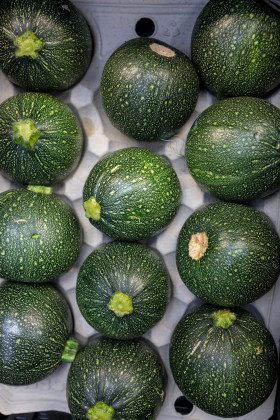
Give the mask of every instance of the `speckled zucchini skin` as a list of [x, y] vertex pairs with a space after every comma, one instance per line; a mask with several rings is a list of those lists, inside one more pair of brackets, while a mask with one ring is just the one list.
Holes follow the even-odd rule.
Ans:
[[[163, 316], [169, 300], [170, 289], [169, 276], [163, 260], [155, 251], [141, 244], [122, 242], [112, 242], [102, 245], [91, 253], [84, 262], [79, 271], [76, 289], [77, 303], [82, 314], [90, 325], [105, 336], [118, 339], [131, 339], [143, 334], [155, 325]], [[133, 312], [122, 317], [116, 315], [112, 310], [107, 307], [114, 293], [119, 291], [132, 297]]]
[[228, 0], [224, 1], [218, 0], [210, 0], [197, 18], [192, 32], [191, 49], [191, 57], [200, 78], [204, 85], [215, 95], [220, 98], [232, 96], [261, 96], [269, 92], [280, 83], [280, 55], [279, 51], [280, 35], [280, 14], [263, 0]]
[[[54, 0], [50, 1], [32, 0], [2, 0], [0, 7], [0, 67], [8, 77], [10, 81], [28, 90], [45, 92], [50, 91], [62, 91], [74, 85], [84, 74], [88, 68], [91, 60], [93, 47], [92, 42], [92, 36], [88, 25], [85, 19], [76, 7], [68, 0]], [[45, 44], [44, 49], [40, 51], [38, 59], [33, 59], [26, 57], [15, 57], [14, 39], [24, 34], [28, 30], [32, 30], [36, 36]]]
[[245, 202], [269, 195], [280, 187], [280, 167], [279, 163], [280, 149], [280, 109], [263, 99], [250, 97], [241, 97], [222, 100], [203, 111], [193, 124], [188, 135], [185, 148], [186, 162], [191, 175], [203, 190], [223, 200], [237, 202]]
[[103, 158], [94, 166], [85, 183], [83, 191], [83, 198], [84, 202], [93, 196], [101, 207], [101, 216], [99, 220], [88, 219], [94, 226], [109, 236], [119, 240], [130, 241], [135, 241], [155, 235], [164, 229], [173, 219], [178, 211], [181, 195], [181, 187], [176, 173], [169, 163], [156, 153], [143, 148], [135, 147], [130, 147], [113, 152]]
[[227, 329], [220, 327], [213, 326], [212, 313], [220, 308], [209, 304], [205, 304], [183, 317], [176, 327], [171, 340], [170, 349], [170, 365], [175, 380], [179, 388], [193, 403], [206, 412], [221, 417], [236, 417], [244, 415], [261, 405], [269, 396], [272, 391], [276, 381], [278, 360], [277, 349], [272, 336], [265, 326], [254, 316], [244, 309], [236, 307], [233, 312], [238, 316], [235, 323]]
[[[178, 236], [176, 252], [176, 261], [181, 278], [188, 288], [197, 296], [207, 302], [223, 306], [236, 306], [255, 301], [269, 290], [277, 280], [280, 273], [280, 240], [277, 232], [271, 221], [264, 213], [245, 205], [223, 202], [204, 205], [192, 214], [185, 222]], [[204, 255], [198, 260], [192, 259], [189, 254], [189, 243], [192, 235], [204, 231], [208, 237], [208, 247]]]
[[[198, 76], [190, 59], [183, 53], [159, 40], [151, 38], [138, 38], [127, 41], [110, 56], [106, 63], [102, 74], [100, 90], [103, 107], [112, 124], [123, 133], [138, 140], [147, 141], [159, 140], [170, 137], [187, 121], [194, 109], [198, 98], [199, 88]], [[167, 47], [176, 54], [171, 57], [161, 55], [151, 50], [150, 45], [155, 43]]]
[[[0, 169], [3, 174], [13, 180], [21, 184], [30, 185], [50, 185], [63, 180], [77, 167], [82, 153], [83, 145], [83, 135], [81, 126], [77, 117], [67, 105], [53, 96], [45, 93], [26, 92], [14, 96], [3, 102], [0, 106]], [[19, 144], [15, 144], [13, 140], [13, 124], [28, 119], [32, 120], [37, 130], [40, 130], [40, 136], [34, 145], [32, 150], [28, 150], [23, 146]]]
[[94, 406], [99, 400], [115, 409], [114, 420], [128, 419], [126, 420], [155, 419], [164, 400], [167, 378], [164, 366], [156, 350], [144, 338], [123, 341], [111, 339], [100, 336], [94, 338], [83, 348], [79, 351], [70, 369], [67, 382], [67, 394], [68, 404], [72, 415], [75, 420], [84, 420], [88, 410]]
[[73, 322], [71, 310], [63, 295], [51, 285], [44, 285], [26, 284], [11, 282], [5, 282], [0, 285], [0, 300], [1, 304], [0, 315], [0, 382], [9, 385], [26, 385], [34, 383], [48, 376], [57, 369], [61, 362], [61, 358], [66, 342], [69, 338], [73, 328]]
[[0, 196], [0, 276], [6, 280], [26, 282], [45, 282], [55, 280], [62, 274], [70, 269], [79, 255], [81, 244], [82, 234], [78, 219], [71, 207], [57, 196], [33, 192], [22, 188], [18, 188], [3, 192]]

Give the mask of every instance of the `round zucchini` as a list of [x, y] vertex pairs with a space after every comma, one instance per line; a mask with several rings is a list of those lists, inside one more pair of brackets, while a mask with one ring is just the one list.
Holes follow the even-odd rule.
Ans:
[[169, 276], [163, 260], [155, 251], [141, 244], [125, 242], [112, 242], [102, 245], [91, 253], [84, 262], [79, 271], [76, 289], [77, 303], [82, 314], [88, 323], [99, 332], [108, 337], [119, 339], [131, 339], [142, 335], [156, 324], [163, 316], [169, 300], [170, 287], [169, 282]]
[[171, 370], [177, 385], [190, 401], [204, 411], [213, 415], [227, 418], [243, 416], [260, 406], [270, 395], [275, 385], [277, 377], [278, 363], [277, 347], [271, 334], [261, 321], [244, 309], [235, 307], [234, 311], [209, 304], [205, 304], [184, 316], [176, 327], [171, 340], [170, 351], [170, 362]]
[[87, 419], [92, 420], [96, 419], [111, 420], [126, 420], [155, 419], [164, 401], [167, 378], [165, 368], [157, 351], [150, 343], [142, 338], [131, 340], [116, 340], [99, 336], [91, 339], [86, 346], [79, 351], [70, 368], [67, 383], [67, 398], [70, 411], [75, 420]]
[[72, 208], [58, 196], [50, 194], [51, 189], [47, 187], [30, 187], [30, 189], [18, 188], [6, 191], [0, 195], [0, 276], [7, 280], [25, 282], [46, 282], [54, 280], [70, 269], [75, 262], [79, 254], [82, 240], [82, 233], [78, 219]]
[[7, 177], [21, 184], [42, 185], [49, 185], [64, 180], [77, 166], [81, 156], [83, 147], [83, 135], [82, 128], [77, 117], [67, 105], [55, 97], [45, 93], [28, 92], [16, 95], [3, 102], [0, 106], [0, 171]]
[[98, 229], [113, 238], [126, 241], [137, 241], [155, 235], [164, 229], [173, 219], [178, 211], [181, 195], [181, 188], [176, 172], [166, 160], [154, 152], [138, 147], [131, 147], [118, 150], [107, 155], [94, 166], [85, 183], [83, 190], [83, 204], [90, 222]]
[[215, 0], [210, 0], [197, 18], [192, 32], [191, 49], [191, 56], [200, 78], [205, 87], [220, 99], [231, 96], [263, 96], [280, 84], [280, 55], [279, 51], [280, 39], [280, 14], [266, 2], [261, 0], [229, 0], [225, 1]]
[[12, 83], [28, 90], [45, 92], [50, 91], [62, 91], [72, 86], [82, 78], [89, 66], [92, 58], [93, 42], [90, 29], [85, 19], [79, 10], [68, 0], [54, 0], [50, 1], [32, 0], [2, 0], [0, 6], [0, 67]]
[[50, 285], [27, 284], [12, 282], [3, 282], [0, 287], [0, 299], [1, 303], [0, 320], [0, 383], [10, 385], [28, 385], [44, 379], [56, 370], [62, 362], [73, 362], [78, 346], [78, 342], [70, 337], [73, 329], [73, 319], [71, 309], [63, 295], [57, 289]]
[[188, 168], [191, 175], [203, 190], [223, 200], [237, 202], [247, 202], [270, 194], [280, 188], [280, 167], [279, 163], [280, 131], [280, 109], [263, 99], [250, 97], [240, 97], [238, 98], [227, 98], [209, 107], [201, 113], [192, 126], [188, 135], [185, 148], [185, 155]]
[[194, 109], [198, 98], [199, 88], [198, 77], [191, 61], [184, 53], [157, 39], [143, 37], [130, 40], [121, 45], [108, 59], [102, 73], [100, 89], [103, 107], [112, 124], [123, 133], [135, 139], [145, 141], [151, 141], [163, 139], [170, 137], [187, 121]]
[[186, 286], [198, 297], [210, 303], [223, 306], [237, 306], [246, 304], [254, 301], [266, 293], [276, 282], [280, 273], [280, 238], [270, 219], [263, 213], [246, 205], [223, 202], [205, 205], [193, 213], [185, 222], [178, 236], [176, 254], [176, 260], [179, 273]]

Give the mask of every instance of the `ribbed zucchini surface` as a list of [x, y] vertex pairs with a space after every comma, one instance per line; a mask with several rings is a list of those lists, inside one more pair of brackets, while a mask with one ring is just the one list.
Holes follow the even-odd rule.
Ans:
[[23, 188], [16, 188], [3, 192], [0, 197], [0, 276], [6, 280], [28, 282], [45, 282], [54, 280], [73, 266], [79, 254], [81, 248], [82, 234], [78, 218], [71, 207], [57, 195], [53, 194], [36, 193]]
[[[134, 338], [143, 334], [157, 323], [163, 316], [169, 300], [169, 275], [163, 260], [157, 252], [141, 244], [115, 241], [100, 246], [89, 255], [80, 268], [76, 288], [76, 296], [80, 311], [89, 324], [102, 334], [112, 338], [123, 339]], [[120, 298], [120, 310], [123, 301], [127, 295], [131, 299], [132, 313], [118, 314], [118, 299], [116, 305], [116, 309], [107, 307], [119, 291], [125, 295]]]
[[93, 408], [97, 403], [101, 401], [115, 410], [114, 420], [128, 419], [126, 420], [155, 419], [164, 400], [167, 376], [164, 366], [156, 350], [144, 338], [124, 341], [107, 338], [100, 336], [92, 339], [84, 348], [80, 350], [70, 368], [67, 383], [67, 397], [72, 416], [76, 420], [84, 420], [87, 416], [88, 410]]
[[260, 406], [270, 395], [276, 382], [278, 365], [277, 349], [273, 337], [260, 320], [244, 309], [236, 308], [232, 311], [236, 317], [235, 323], [227, 328], [213, 325], [213, 314], [222, 308], [208, 304], [205, 304], [184, 316], [176, 327], [171, 340], [170, 355], [170, 365], [175, 381], [183, 393], [197, 406], [208, 413], [221, 417], [237, 417], [245, 415]]
[[63, 295], [57, 289], [50, 285], [25, 284], [12, 282], [1, 283], [0, 291], [0, 382], [9, 385], [25, 385], [34, 383], [45, 378], [55, 371], [61, 363], [61, 359], [66, 343], [69, 338], [73, 328], [73, 322], [71, 310]]

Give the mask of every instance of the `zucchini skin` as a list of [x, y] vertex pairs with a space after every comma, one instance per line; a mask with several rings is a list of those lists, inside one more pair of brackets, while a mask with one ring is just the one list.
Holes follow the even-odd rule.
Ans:
[[0, 300], [1, 304], [0, 317], [0, 383], [10, 385], [28, 385], [39, 381], [50, 375], [59, 367], [66, 342], [72, 333], [73, 327], [73, 319], [71, 309], [61, 292], [50, 284], [25, 284], [13, 282], [3, 282], [0, 287]]
[[[66, 90], [78, 82], [86, 72], [90, 64], [93, 52], [93, 40], [91, 31], [85, 19], [78, 9], [68, 0], [54, 0], [50, 1], [32, 0], [2, 0], [0, 7], [0, 66], [11, 82], [27, 90], [46, 92]], [[37, 38], [44, 42], [44, 49], [40, 51], [38, 59], [31, 59], [27, 57], [15, 57], [14, 39], [24, 34], [28, 30], [32, 30]]]
[[58, 196], [38, 193], [21, 188], [17, 188], [0, 193], [0, 218], [1, 222], [0, 237], [0, 276], [7, 280], [19, 282], [48, 282], [56, 279], [71, 268], [77, 259], [80, 252], [82, 241], [82, 231], [77, 217], [72, 208]]
[[185, 149], [185, 154], [188, 170], [202, 190], [224, 201], [241, 202], [248, 202], [271, 194], [279, 189], [280, 183], [279, 147], [280, 135], [280, 110], [275, 106], [264, 99], [251, 97], [240, 97], [236, 98], [229, 98], [222, 100], [203, 111], [193, 124], [188, 134]]
[[101, 207], [101, 216], [99, 220], [89, 219], [90, 223], [105, 234], [117, 240], [130, 241], [136, 241], [153, 236], [165, 229], [174, 218], [179, 208], [181, 196], [181, 187], [177, 174], [168, 162], [154, 152], [140, 147], [129, 147], [112, 152], [100, 160], [93, 168], [84, 184], [83, 197], [84, 202], [94, 197]]
[[[140, 141], [156, 141], [170, 137], [178, 131], [188, 119], [194, 110], [198, 98], [199, 84], [197, 73], [190, 59], [182, 52], [159, 40], [152, 38], [137, 38], [128, 41], [123, 44], [110, 56], [105, 65], [102, 73], [100, 89], [102, 104], [105, 112], [113, 125], [124, 134]], [[172, 57], [165, 54], [157, 53], [150, 48], [153, 44], [172, 52]]]
[[280, 81], [280, 55], [279, 51], [280, 33], [280, 14], [263, 0], [228, 0], [223, 2], [219, 0], [210, 0], [198, 17], [193, 28], [191, 43], [191, 56], [202, 84], [220, 99], [235, 96], [263, 96], [279, 85]]
[[79, 420], [86, 419], [87, 411], [100, 401], [115, 409], [114, 420], [128, 419], [126, 420], [155, 419], [164, 401], [167, 382], [166, 371], [161, 359], [153, 345], [143, 338], [131, 340], [115, 340], [100, 336], [94, 336], [78, 353], [69, 370], [66, 391], [69, 408], [74, 419]]
[[[122, 242], [114, 241], [99, 247], [90, 254], [84, 262], [79, 271], [76, 287], [76, 297], [79, 308], [86, 321], [100, 333], [108, 337], [118, 339], [131, 339], [142, 335], [155, 325], [163, 317], [169, 301], [170, 291], [170, 279], [163, 260], [160, 255], [150, 248], [138, 243]], [[114, 293], [119, 291], [132, 297], [133, 313], [120, 317], [107, 307]]]
[[277, 347], [271, 334], [259, 319], [243, 308], [234, 308], [233, 312], [238, 316], [235, 323], [227, 329], [213, 326], [212, 313], [222, 308], [209, 304], [205, 304], [184, 315], [174, 330], [170, 346], [170, 366], [175, 381], [180, 389], [194, 404], [207, 413], [225, 418], [238, 417], [246, 414], [257, 408], [269, 397], [276, 383], [278, 363]]
[[[3, 175], [14, 181], [24, 185], [50, 185], [65, 180], [76, 168], [82, 155], [84, 141], [82, 128], [78, 119], [69, 106], [53, 96], [45, 93], [31, 92], [24, 92], [9, 98], [0, 105], [0, 169]], [[27, 150], [25, 147], [13, 142], [13, 124], [27, 119], [32, 120], [37, 130], [40, 130], [40, 136], [31, 150]]]
[[[187, 287], [198, 297], [210, 303], [222, 306], [241, 306], [252, 302], [261, 297], [271, 289], [278, 279], [280, 272], [280, 238], [272, 222], [265, 214], [251, 207], [240, 204], [224, 202], [207, 204], [195, 211], [184, 223], [178, 236], [176, 251], [176, 263], [181, 278]], [[208, 237], [208, 247], [204, 255], [197, 261], [189, 256], [189, 243], [192, 235], [204, 231]]]

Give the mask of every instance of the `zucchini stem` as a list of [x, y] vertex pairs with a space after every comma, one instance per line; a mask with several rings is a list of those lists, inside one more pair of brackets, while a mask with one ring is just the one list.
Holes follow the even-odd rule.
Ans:
[[126, 315], [133, 313], [132, 297], [128, 295], [127, 295], [120, 291], [116, 291], [112, 296], [108, 304], [108, 308], [114, 312], [118, 317], [122, 317]]
[[115, 410], [110, 406], [109, 406], [102, 401], [99, 401], [94, 407], [88, 410], [87, 415], [87, 419], [90, 420], [112, 420], [114, 416]]
[[14, 122], [13, 125], [13, 142], [24, 147], [28, 150], [32, 150], [36, 142], [39, 138], [41, 134], [39, 130], [37, 130], [35, 126], [33, 121], [29, 119], [27, 119], [23, 121]]
[[42, 186], [32, 185], [28, 185], [27, 188], [27, 190], [37, 193], [48, 194], [52, 194], [52, 187]]
[[92, 218], [92, 219], [97, 221], [100, 219], [101, 215], [101, 208], [100, 204], [96, 201], [95, 197], [90, 197], [88, 200], [83, 203], [83, 206], [86, 211], [86, 214], [85, 214], [87, 218]]
[[227, 329], [232, 326], [235, 322], [237, 318], [236, 314], [227, 309], [222, 309], [212, 313], [213, 321], [213, 325], [216, 327], [221, 327], [225, 329]]
[[74, 361], [79, 346], [79, 342], [75, 339], [73, 338], [69, 338], [66, 342], [66, 344], [64, 350], [62, 354], [62, 359], [61, 357], [62, 362], [70, 363]]
[[15, 38], [13, 42], [15, 47], [16, 47], [15, 54], [16, 58], [25, 57], [33, 59], [38, 59], [39, 57], [39, 53], [44, 47], [44, 43], [35, 35], [33, 31], [29, 30], [24, 33], [18, 37]]

